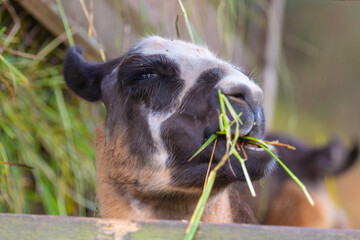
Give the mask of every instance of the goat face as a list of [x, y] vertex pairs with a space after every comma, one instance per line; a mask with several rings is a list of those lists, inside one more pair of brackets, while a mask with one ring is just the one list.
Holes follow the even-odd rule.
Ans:
[[[212, 144], [189, 163], [188, 159], [194, 154], [210, 135], [219, 130], [218, 113], [220, 109], [218, 93], [218, 89], [228, 96], [230, 101], [237, 112], [242, 112], [241, 120], [240, 135], [248, 135], [258, 138], [264, 138], [264, 118], [261, 106], [262, 92], [258, 86], [237, 68], [217, 58], [207, 49], [182, 41], [165, 39], [153, 36], [144, 39], [122, 57], [103, 64], [89, 63], [82, 58], [81, 49], [76, 47], [69, 50], [64, 67], [64, 74], [67, 85], [77, 94], [88, 101], [102, 100], [107, 110], [107, 116], [105, 125], [107, 142], [113, 142], [121, 136], [121, 145], [114, 147], [127, 148], [126, 160], [115, 159], [113, 163], [109, 163], [109, 168], [130, 168], [122, 171], [137, 172], [132, 174], [134, 184], [141, 185], [141, 191], [158, 193], [181, 192], [194, 192], [199, 193], [203, 185], [212, 150]], [[250, 176], [253, 180], [261, 178], [271, 167], [275, 161], [267, 153], [248, 149], [247, 153], [249, 160], [245, 163]], [[228, 166], [224, 167], [218, 172], [215, 188], [221, 189], [233, 181], [245, 179], [238, 160], [230, 158], [231, 163], [237, 177], [234, 177]], [[212, 168], [218, 163], [225, 152], [226, 139], [219, 139], [214, 156]], [[121, 176], [114, 174], [113, 181], [120, 181]], [[129, 163], [120, 165], [116, 163], [121, 161]]]

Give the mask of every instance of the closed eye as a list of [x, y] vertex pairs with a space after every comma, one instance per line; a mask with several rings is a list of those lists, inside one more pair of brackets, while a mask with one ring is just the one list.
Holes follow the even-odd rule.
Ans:
[[145, 80], [154, 79], [158, 77], [159, 77], [159, 75], [155, 73], [145, 73], [147, 74], [142, 74], [139, 76], [139, 80]]

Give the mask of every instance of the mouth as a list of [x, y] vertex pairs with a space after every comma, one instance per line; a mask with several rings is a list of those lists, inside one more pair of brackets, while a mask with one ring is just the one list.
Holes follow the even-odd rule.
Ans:
[[243, 143], [244, 148], [248, 150], [254, 151], [261, 152], [265, 151], [265, 149], [257, 145], [247, 142]]
[[[262, 152], [267, 151], [262, 147], [261, 147], [258, 145], [251, 142], [246, 138], [249, 137], [250, 137], [260, 141], [264, 139], [248, 134], [244, 135], [239, 134], [239, 139], [238, 137], [237, 145], [238, 151], [241, 151], [242, 149], [243, 148], [247, 150], [259, 152]], [[218, 137], [226, 141], [226, 136], [224, 135], [218, 135]], [[274, 148], [272, 145], [268, 145], [270, 149], [270, 150], [274, 150]], [[235, 134], [233, 133], [232, 135], [234, 136]]]
[[[265, 136], [265, 127], [264, 114], [261, 106], [254, 110], [249, 107], [243, 96], [239, 95], [226, 95], [229, 101], [231, 108], [225, 110], [228, 122], [230, 126], [232, 134], [231, 138], [231, 142], [233, 142], [235, 135], [235, 131], [238, 137], [236, 144], [236, 150], [239, 155], [246, 161], [246, 166], [252, 179], [255, 179], [260, 176], [263, 176], [269, 163], [272, 162], [272, 156], [266, 151], [274, 149], [271, 145], [263, 144], [263, 140]], [[224, 128], [221, 124], [221, 120], [218, 118], [210, 118], [209, 125], [205, 128], [204, 133], [205, 138], [203, 144], [215, 133], [218, 139], [214, 152], [215, 152], [213, 164], [217, 164], [222, 158], [226, 152], [228, 141], [225, 134]], [[243, 174], [239, 161], [235, 155], [229, 158], [237, 175], [241, 177]], [[239, 116], [239, 121], [236, 120], [235, 114]], [[204, 163], [208, 163], [208, 159], [204, 158]], [[207, 154], [211, 154], [210, 150]]]
[[[257, 136], [252, 134], [251, 130], [248, 134], [244, 135], [240, 135], [236, 143], [236, 150], [238, 154], [245, 162], [246, 168], [250, 178], [252, 182], [261, 178], [266, 175], [273, 170], [274, 162], [274, 158], [268, 153], [269, 149], [272, 153], [275, 149], [274, 146], [270, 145], [269, 142], [262, 140], [265, 136]], [[236, 180], [245, 181], [245, 174], [243, 168], [240, 163], [238, 158], [233, 154], [228, 158], [228, 163], [225, 167], [220, 170], [219, 175], [220, 177], [220, 172], [222, 172], [221, 176], [223, 176], [223, 181], [234, 181]], [[216, 166], [225, 154], [227, 146], [227, 142], [226, 135], [222, 134], [217, 134], [218, 140], [216, 145], [214, 158], [212, 162], [210, 163], [212, 167]], [[209, 160], [202, 163], [205, 165], [209, 165]], [[230, 138], [233, 139], [234, 135]]]
[[[266, 150], [256, 144], [248, 138], [251, 138], [258, 141], [262, 141], [264, 138], [264, 122], [260, 120], [263, 119], [256, 114], [252, 115], [253, 114], [244, 114], [249, 117], [243, 119], [243, 124], [242, 122], [237, 130], [234, 123], [231, 127], [232, 134], [231, 139], [235, 138], [235, 131], [238, 130], [238, 140], [237, 142], [239, 146], [238, 147], [239, 152], [244, 152], [244, 148], [246, 150], [257, 152], [262, 152]], [[203, 145], [207, 139], [209, 139], [211, 135], [216, 134], [218, 138], [225, 146], [227, 141], [225, 133], [220, 132], [219, 126], [213, 125], [212, 127], [208, 127], [204, 132], [205, 139], [204, 139]], [[230, 118], [229, 121], [233, 121]]]

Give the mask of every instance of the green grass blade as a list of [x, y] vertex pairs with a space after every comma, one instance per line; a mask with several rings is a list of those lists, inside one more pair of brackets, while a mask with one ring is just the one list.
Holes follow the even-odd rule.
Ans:
[[241, 125], [243, 124], [240, 118], [232, 106], [229, 101], [225, 96], [225, 95], [222, 94], [223, 99], [226, 105], [229, 110], [230, 113], [234, 119], [234, 120], [238, 121]]
[[224, 165], [227, 160], [229, 156], [229, 152], [230, 142], [228, 139], [226, 147], [226, 152], [220, 161], [216, 166], [211, 172], [208, 179], [208, 184], [207, 182], [206, 187], [201, 196], [194, 212], [191, 219], [187, 229], [186, 232], [185, 240], [190, 240], [194, 237], [200, 220], [204, 210], [206, 202], [210, 194], [212, 187], [214, 183], [217, 170]]
[[[231, 144], [230, 155], [234, 153], [235, 151], [236, 153], [236, 144], [238, 140], [239, 136], [239, 124], [240, 123], [236, 122], [236, 127], [234, 137], [231, 142], [232, 142]], [[229, 127], [230, 129], [230, 126]]]
[[15, 137], [15, 134], [14, 133], [8, 125], [0, 119], [0, 129], [1, 129], [12, 139], [16, 138]]
[[56, 0], [57, 6], [63, 23], [67, 36], [70, 46], [74, 46], [75, 45], [74, 41], [68, 21], [62, 4], [61, 0]]
[[216, 134], [212, 134], [209, 138], [194, 154], [188, 161], [190, 161], [202, 151], [212, 142], [217, 138], [217, 135]]
[[184, 239], [185, 240], [192, 240], [194, 237], [199, 224], [199, 222], [203, 213], [208, 198], [209, 198], [215, 179], [216, 175], [216, 171], [212, 170], [209, 176], [207, 185], [206, 186], [205, 190], [201, 196], [191, 219], [188, 227], [186, 231], [186, 235]]
[[222, 114], [219, 114], [218, 119], [219, 117], [219, 123], [220, 131], [224, 131], [224, 134], [226, 134], [225, 127], [224, 128], [223, 118]]
[[[13, 65], [9, 62], [0, 54], [0, 60], [4, 62], [7, 67], [8, 67], [12, 74], [14, 73], [22, 82], [27, 83], [28, 83], [28, 81], [27, 77], [26, 77], [22, 74], [20, 70], [19, 70]], [[16, 81], [13, 78], [14, 83], [14, 85]]]
[[242, 157], [238, 154], [239, 153], [235, 151], [234, 154], [238, 159], [239, 160], [242, 167], [243, 172], [248, 186], [251, 194], [254, 197], [256, 197], [256, 193], [251, 181], [251, 180], [247, 171], [247, 169], [245, 165], [244, 159], [242, 159]]
[[305, 186], [292, 172], [274, 153], [267, 148], [264, 148], [267, 152], [271, 154], [278, 162], [290, 176], [300, 187], [303, 191], [309, 202], [313, 207], [315, 204], [313, 200], [307, 190]]
[[[314, 206], [315, 204], [312, 198], [307, 190], [305, 186], [287, 166], [270, 150], [268, 145], [260, 143], [264, 141], [259, 140], [252, 138], [253, 139], [254, 139], [254, 142], [250, 142], [257, 145], [263, 148], [264, 149], [277, 160], [277, 161], [289, 175], [299, 186], [303, 191], [306, 197], [311, 205]], [[252, 137], [247, 137], [247, 139], [251, 138]]]
[[191, 41], [194, 43], [195, 41], [193, 30], [193, 29], [189, 21], [188, 17], [187, 12], [182, 2], [182, 0], [178, 0], [180, 7], [182, 11], [182, 13], [184, 17], [186, 25]]
[[[242, 125], [243, 124], [240, 118], [242, 116], [242, 112], [240, 112], [237, 116], [237, 117], [240, 121], [238, 122]], [[230, 124], [229, 126], [231, 126], [236, 122], [235, 118]]]
[[224, 129], [227, 129], [228, 127], [228, 123], [226, 115], [226, 111], [224, 102], [223, 97], [224, 97], [223, 94], [222, 95], [220, 88], [218, 91], [220, 105], [221, 109], [221, 113], [223, 117], [223, 123]]
[[259, 139], [253, 138], [255, 137], [245, 136], [240, 137], [243, 139], [250, 140], [263, 145], [264, 146], [268, 148], [270, 148], [270, 146], [263, 141]]

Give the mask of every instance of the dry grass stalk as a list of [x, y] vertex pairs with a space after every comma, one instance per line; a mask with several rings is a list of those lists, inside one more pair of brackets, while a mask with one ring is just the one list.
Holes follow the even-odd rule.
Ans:
[[35, 55], [20, 51], [9, 48], [5, 46], [2, 46], [3, 50], [11, 54], [27, 58], [38, 61], [43, 60], [43, 57]]
[[9, 2], [8, 0], [5, 0], [3, 3], [5, 7], [10, 14], [14, 22], [14, 24], [10, 32], [5, 40], [3, 44], [3, 48], [7, 47], [12, 41], [19, 30], [21, 26], [21, 22], [20, 19], [16, 13], [15, 9], [14, 8]]
[[5, 165], [14, 166], [27, 168], [32, 169], [34, 168], [25, 164], [16, 163], [8, 162], [0, 161], [0, 165]]
[[93, 36], [94, 36], [97, 42], [99, 48], [99, 52], [103, 61], [106, 61], [106, 58], [104, 50], [101, 43], [100, 42], [98, 34], [94, 26], [93, 19], [93, 1], [91, 0], [89, 6], [89, 11], [84, 1], [85, 0], [79, 0], [83, 11], [86, 17], [89, 24], [88, 34], [88, 38], [90, 38]]

